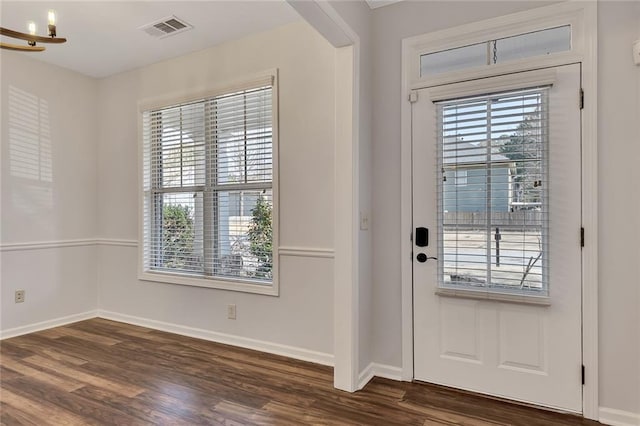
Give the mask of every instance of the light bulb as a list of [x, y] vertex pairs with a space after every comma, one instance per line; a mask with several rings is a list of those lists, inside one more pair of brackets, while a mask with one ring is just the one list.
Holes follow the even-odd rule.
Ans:
[[56, 25], [56, 15], [54, 10], [49, 10], [48, 13], [48, 24], [51, 25]]
[[34, 35], [36, 34], [36, 26], [35, 22], [31, 21], [29, 22], [28, 23], [28, 28], [29, 34]]

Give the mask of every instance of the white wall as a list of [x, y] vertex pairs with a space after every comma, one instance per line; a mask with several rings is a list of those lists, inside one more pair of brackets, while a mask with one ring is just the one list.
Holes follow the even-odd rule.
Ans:
[[372, 33], [371, 10], [364, 2], [342, 1], [329, 2], [359, 37], [358, 55], [359, 53], [359, 88], [358, 157], [358, 214], [367, 217], [369, 228], [365, 230], [356, 225], [359, 230], [358, 235], [358, 326], [358, 371], [363, 372], [373, 360], [372, 346], [373, 292], [372, 238], [371, 223], [374, 219], [372, 213], [372, 121], [372, 78], [373, 74], [372, 63]]
[[373, 135], [373, 210], [376, 216], [373, 222], [373, 257], [374, 297], [373, 303], [374, 359], [379, 363], [400, 367], [402, 363], [401, 339], [400, 204], [400, 160], [401, 42], [403, 38], [426, 33], [545, 5], [540, 2], [444, 2], [431, 1], [427, 2], [402, 2], [373, 10]]
[[600, 406], [636, 413], [640, 419], [640, 247], [640, 192], [635, 187], [640, 180], [640, 89], [640, 67], [633, 65], [631, 47], [634, 40], [640, 39], [640, 2], [601, 2], [598, 7], [599, 103], [599, 206], [599, 260], [600, 388]]
[[[99, 85], [100, 102], [99, 163], [99, 235], [104, 240], [125, 240], [123, 244], [102, 244], [99, 255], [99, 307], [103, 310], [305, 349], [326, 354], [333, 354], [333, 259], [280, 255], [280, 298], [218, 290], [141, 281], [136, 277], [137, 249], [130, 244], [138, 236], [137, 129], [137, 102], [142, 99], [217, 85], [271, 68], [279, 68], [280, 174], [280, 246], [287, 247], [333, 249], [334, 215], [334, 89], [335, 49], [305, 23], [297, 22], [280, 28], [102, 80]], [[226, 319], [226, 306], [230, 303], [237, 304], [237, 320]]]
[[[43, 63], [23, 54], [3, 50], [1, 56], [1, 98], [2, 102], [1, 157], [1, 307], [1, 330], [4, 335], [19, 327], [93, 310], [97, 304], [95, 247], [91, 240], [96, 236], [97, 196], [96, 156], [97, 86], [95, 80], [65, 69]], [[26, 302], [14, 304], [14, 292], [17, 288], [26, 290]]]
[[[599, 219], [600, 241], [600, 406], [640, 414], [640, 337], [637, 330], [640, 326], [640, 309], [638, 261], [640, 254], [638, 243], [640, 222], [638, 193], [631, 182], [637, 182], [640, 153], [638, 122], [640, 117], [638, 81], [638, 69], [631, 64], [631, 42], [638, 38], [638, 2], [601, 2], [599, 6], [599, 95], [600, 215]], [[374, 297], [373, 301], [374, 359], [378, 363], [401, 366], [401, 296], [400, 273], [400, 123], [401, 39], [408, 37], [545, 5], [541, 2], [478, 2], [403, 2], [374, 10], [373, 17], [374, 54], [373, 61], [373, 171], [373, 209], [375, 213], [373, 224], [373, 257]]]

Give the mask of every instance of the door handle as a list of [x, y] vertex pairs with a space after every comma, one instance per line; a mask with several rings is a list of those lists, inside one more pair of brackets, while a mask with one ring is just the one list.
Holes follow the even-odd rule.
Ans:
[[416, 260], [421, 263], [423, 263], [430, 259], [437, 260], [437, 258], [428, 256], [424, 253], [418, 253], [416, 257]]
[[424, 247], [428, 246], [429, 242], [429, 232], [428, 228], [422, 227], [417, 227], [415, 233], [415, 242], [416, 246], [420, 247]]

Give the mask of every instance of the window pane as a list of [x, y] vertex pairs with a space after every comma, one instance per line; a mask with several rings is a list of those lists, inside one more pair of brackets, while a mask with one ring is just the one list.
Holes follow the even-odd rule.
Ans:
[[217, 98], [213, 101], [212, 113], [215, 114], [218, 167], [216, 171], [218, 184], [261, 182], [268, 182], [272, 180], [272, 90], [269, 88], [229, 95]]
[[155, 270], [178, 270], [182, 272], [190, 272], [194, 273], [203, 271], [203, 193], [182, 192], [180, 193], [165, 193], [156, 195], [156, 208], [155, 215], [158, 226], [154, 236], [152, 255], [155, 259]]
[[210, 278], [239, 278], [270, 284], [272, 280], [272, 154], [272, 86], [266, 86], [235, 92], [143, 113], [144, 203], [144, 270], [179, 272]]
[[217, 254], [214, 264], [215, 275], [227, 277], [243, 277], [267, 281], [271, 281], [273, 264], [272, 253], [272, 207], [272, 190], [260, 191], [245, 191], [221, 191], [217, 193], [217, 230], [214, 242], [214, 249]]
[[499, 63], [537, 56], [548, 55], [553, 53], [571, 51], [571, 25], [564, 26], [527, 33], [495, 40], [487, 40], [481, 43], [420, 55], [420, 77], [431, 76], [447, 72], [462, 70], [474, 67]]
[[495, 63], [499, 63], [536, 56], [545, 55], [558, 52], [562, 52], [571, 50], [571, 25], [564, 26], [510, 37], [497, 40], [496, 45], [497, 54]]
[[423, 76], [439, 74], [446, 72], [450, 72], [487, 64], [487, 43], [480, 43], [462, 47], [433, 53], [421, 55], [420, 60], [420, 75]]
[[161, 174], [161, 187], [183, 187], [199, 185], [203, 185], [205, 181], [205, 140], [204, 105], [200, 103], [180, 106], [161, 111], [156, 118], [156, 125], [159, 129], [160, 139], [158, 143], [159, 156], [157, 160]]
[[545, 206], [547, 182], [545, 168], [547, 133], [546, 89], [541, 88], [438, 103], [439, 151], [439, 166], [442, 171], [442, 181], [439, 186], [440, 285], [496, 289], [503, 291], [547, 291], [543, 269], [546, 262], [544, 257], [547, 225], [547, 210]]

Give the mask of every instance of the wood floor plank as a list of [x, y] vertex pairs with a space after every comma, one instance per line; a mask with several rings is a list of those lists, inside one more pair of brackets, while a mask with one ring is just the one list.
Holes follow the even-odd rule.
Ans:
[[[27, 376], [39, 381], [49, 384], [66, 392], [71, 392], [85, 385], [81, 382], [69, 377], [59, 376], [54, 373], [50, 373], [38, 369], [32, 366], [19, 361], [8, 358], [3, 359], [3, 366], [18, 373], [22, 376]], [[3, 377], [3, 380], [10, 380], [10, 377]]]
[[[54, 348], [56, 341], [42, 336], [41, 332], [36, 335], [32, 335], [29, 339], [19, 339], [15, 338], [10, 340], [10, 344], [25, 351], [18, 357], [23, 358], [35, 355], [39, 355], [59, 361], [76, 365], [81, 365], [87, 362], [87, 360], [66, 354], [56, 350]], [[58, 333], [57, 339], [67, 336], [63, 333]]]
[[103, 387], [125, 396], [131, 397], [135, 396], [144, 391], [144, 389], [139, 387], [126, 384], [122, 384], [112, 380], [108, 380], [94, 375], [88, 374], [82, 371], [68, 367], [59, 362], [44, 358], [38, 355], [34, 355], [25, 359], [24, 361], [30, 364], [42, 366], [79, 381], [99, 387]]
[[0, 426], [14, 426], [18, 425], [25, 426], [38, 426], [43, 424], [37, 416], [36, 414], [22, 411], [9, 405], [4, 402], [0, 401]]
[[16, 371], [6, 368], [4, 365], [0, 364], [0, 379], [5, 380], [9, 380], [23, 376], [23, 375]]
[[333, 369], [324, 366], [102, 319], [94, 319], [0, 341], [0, 425], [64, 424], [186, 425], [242, 426], [251, 425], [335, 425], [339, 426], [370, 425], [549, 426], [598, 425], [581, 417], [550, 412], [434, 385], [400, 382], [375, 377], [362, 391], [351, 394], [333, 389]]
[[17, 382], [14, 380], [7, 382], [3, 382], [3, 388], [0, 394], [0, 401], [12, 407], [16, 412], [30, 421], [31, 423], [32, 419], [35, 424], [60, 426], [69, 425], [78, 425], [92, 423], [83, 416], [75, 414], [60, 408], [53, 404], [48, 403], [41, 399], [36, 399], [29, 395], [21, 395], [9, 389], [12, 383]]
[[9, 356], [17, 358], [22, 358], [34, 355], [35, 353], [31, 351], [16, 345], [14, 342], [18, 341], [18, 338], [14, 338], [12, 339], [6, 339], [0, 341], [0, 364], [5, 356]]

